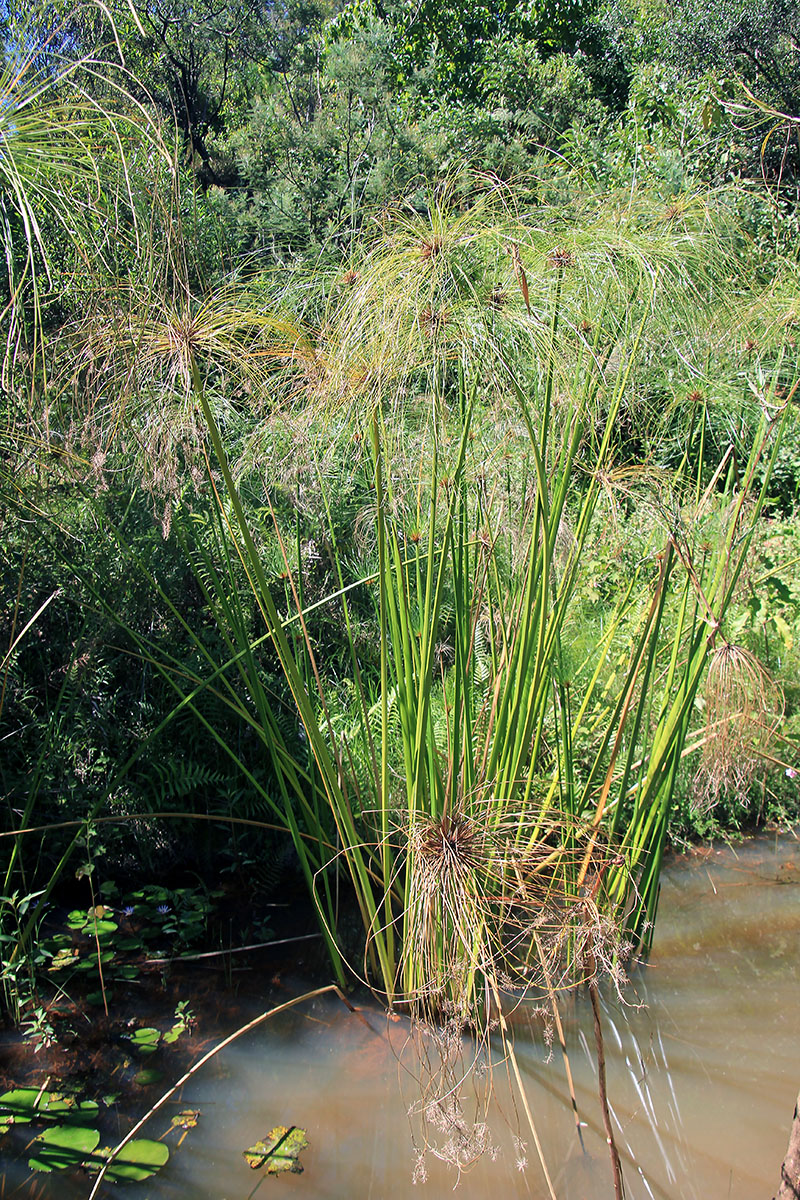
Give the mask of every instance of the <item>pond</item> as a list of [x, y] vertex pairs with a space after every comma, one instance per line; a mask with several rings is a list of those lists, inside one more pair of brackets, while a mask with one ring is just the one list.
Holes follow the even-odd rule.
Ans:
[[[654, 948], [648, 966], [634, 970], [628, 1005], [606, 992], [604, 1021], [609, 1095], [629, 1198], [767, 1200], [776, 1189], [800, 1077], [797, 1001], [800, 970], [800, 844], [792, 834], [759, 838], [740, 847], [698, 851], [677, 861], [665, 872]], [[213, 1058], [152, 1121], [146, 1135], [157, 1139], [180, 1108], [198, 1110], [200, 1118], [159, 1176], [124, 1188], [131, 1200], [242, 1200], [277, 1189], [313, 1200], [347, 1197], [382, 1200], [447, 1194], [458, 1180], [454, 1170], [429, 1153], [424, 1157], [428, 1180], [412, 1183], [421, 1133], [413, 1111], [419, 1107], [418, 1058], [409, 1043], [407, 1024], [366, 1005], [357, 1016], [327, 995], [297, 1007], [257, 1028]], [[590, 1006], [580, 998], [565, 1004], [564, 1021], [586, 1152], [581, 1150], [571, 1112], [560, 1051], [543, 1043], [540, 1023], [521, 1010], [515, 1015], [515, 1048], [545, 1158], [559, 1200], [601, 1200], [614, 1196], [599, 1110]], [[496, 1194], [537, 1199], [548, 1195], [529, 1129], [507, 1082], [505, 1066], [494, 1068], [490, 1137], [498, 1153], [484, 1155], [460, 1178], [458, 1193], [464, 1200]], [[278, 1125], [303, 1127], [310, 1143], [301, 1156], [304, 1172], [273, 1180], [249, 1168], [241, 1153]], [[7, 1164], [4, 1194], [63, 1200], [89, 1194], [88, 1176], [35, 1176]]]

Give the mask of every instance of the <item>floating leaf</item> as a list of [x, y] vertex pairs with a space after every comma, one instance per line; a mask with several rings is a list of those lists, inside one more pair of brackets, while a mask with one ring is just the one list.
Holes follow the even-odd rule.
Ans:
[[7, 1132], [11, 1125], [20, 1124], [28, 1124], [39, 1111], [39, 1105], [42, 1095], [40, 1089], [30, 1088], [23, 1088], [9, 1091], [0, 1096], [0, 1120], [3, 1132]]
[[171, 1123], [171, 1127], [176, 1128], [188, 1129], [197, 1126], [199, 1115], [199, 1110], [184, 1110], [172, 1118]]
[[91, 919], [87, 922], [86, 931], [93, 935], [96, 933], [98, 937], [103, 938], [117, 931], [118, 927], [117, 923], [108, 919]]
[[75, 965], [75, 960], [79, 957], [79, 952], [78, 948], [68, 947], [62, 947], [55, 955], [49, 965], [48, 970], [52, 972], [62, 970], [70, 966]]
[[163, 1077], [163, 1073], [156, 1068], [144, 1067], [135, 1074], [133, 1081], [136, 1084], [143, 1087], [150, 1086], [161, 1081]]
[[161, 1037], [161, 1032], [157, 1029], [148, 1027], [135, 1030], [131, 1037], [132, 1044], [143, 1053], [152, 1053], [156, 1049]]
[[140, 950], [142, 947], [142, 939], [138, 936], [131, 935], [120, 939], [117, 943], [118, 950], [127, 951]]
[[78, 1126], [58, 1125], [44, 1131], [33, 1143], [34, 1154], [28, 1161], [29, 1167], [33, 1170], [48, 1172], [79, 1166], [94, 1151], [100, 1140], [100, 1135], [97, 1130]]
[[136, 1139], [127, 1144], [107, 1169], [105, 1178], [112, 1181], [138, 1181], [146, 1179], [156, 1173], [169, 1160], [169, 1149], [164, 1143], [145, 1139]]
[[77, 1096], [43, 1092], [39, 1089], [23, 1088], [7, 1092], [0, 1097], [0, 1132], [7, 1132], [11, 1125], [28, 1124], [35, 1118], [49, 1120], [61, 1120], [71, 1122], [93, 1120], [98, 1112], [98, 1104], [92, 1100], [78, 1101]]
[[92, 1100], [84, 1100], [73, 1106], [65, 1116], [65, 1120], [72, 1122], [79, 1121], [84, 1122], [88, 1120], [94, 1120], [99, 1111], [99, 1106], [97, 1102]]
[[299, 1161], [299, 1155], [308, 1145], [306, 1131], [298, 1127], [277, 1126], [271, 1130], [263, 1141], [259, 1141], [242, 1153], [251, 1169], [258, 1169], [265, 1165], [268, 1174], [279, 1174], [288, 1172], [301, 1173], [303, 1168]]
[[[86, 971], [90, 971], [97, 968], [98, 956], [96, 953], [92, 953], [78, 962], [75, 969]], [[102, 950], [99, 956], [101, 963], [106, 963], [112, 961], [114, 957], [114, 952], [112, 949]]]

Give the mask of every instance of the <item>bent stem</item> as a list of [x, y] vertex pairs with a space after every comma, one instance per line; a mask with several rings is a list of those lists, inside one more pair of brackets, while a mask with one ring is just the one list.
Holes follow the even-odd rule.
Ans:
[[303, 1002], [328, 993], [334, 992], [352, 1013], [357, 1011], [336, 984], [330, 984], [303, 994], [279, 1005], [263, 1013], [235, 1031], [208, 1052], [183, 1075], [171, 1088], [167, 1090], [111, 1151], [101, 1168], [87, 1199], [94, 1200], [107, 1171], [123, 1149], [176, 1092], [194, 1075], [215, 1056], [239, 1038], [267, 1020]]

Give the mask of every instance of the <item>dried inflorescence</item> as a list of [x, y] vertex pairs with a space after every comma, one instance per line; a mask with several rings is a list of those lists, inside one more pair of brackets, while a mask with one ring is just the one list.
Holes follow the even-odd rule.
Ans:
[[428, 306], [421, 311], [419, 318], [421, 327], [427, 336], [433, 337], [442, 332], [447, 325], [450, 319], [449, 311], [444, 308], [436, 310]]
[[597, 972], [610, 975], [619, 989], [623, 983], [622, 966], [630, 951], [613, 917], [606, 914], [602, 903], [604, 875], [625, 866], [605, 849], [552, 818], [541, 819], [532, 836], [525, 836], [532, 823], [531, 815], [509, 815], [501, 822], [493, 822], [491, 806], [469, 812], [460, 809], [436, 819], [417, 820], [406, 831], [409, 879], [402, 987], [418, 1019], [434, 1024], [446, 1011], [470, 1028], [485, 1029], [492, 1010], [505, 997], [515, 1004], [534, 991], [540, 994], [577, 985], [585, 979], [588, 947], [594, 956]]
[[[415, 1050], [420, 1098], [409, 1108], [418, 1154], [415, 1179], [425, 1179], [425, 1154], [431, 1153], [462, 1173], [481, 1155], [494, 1152], [485, 1120], [493, 1090], [494, 1053], [500, 1048], [502, 1062], [512, 1053], [508, 1013], [529, 997], [549, 1024], [552, 1039], [559, 994], [607, 975], [619, 996], [626, 981], [625, 966], [632, 948], [604, 901], [613, 873], [626, 867], [623, 858], [613, 856], [597, 841], [597, 830], [580, 831], [562, 814], [507, 813], [497, 822], [491, 806], [476, 802], [435, 819], [420, 819], [402, 831], [407, 843], [409, 881], [403, 985], [412, 1016], [410, 1040]], [[464, 1114], [467, 1094], [475, 1112]], [[526, 1160], [522, 1147], [517, 1160]]]
[[506, 291], [500, 287], [496, 287], [491, 290], [487, 299], [488, 305], [494, 309], [499, 310], [506, 306], [508, 302], [508, 295]]
[[436, 237], [432, 237], [423, 241], [420, 246], [419, 256], [423, 260], [429, 260], [436, 257], [443, 250], [443, 244], [441, 239]]
[[706, 723], [700, 767], [695, 777], [694, 803], [700, 810], [711, 808], [725, 794], [741, 801], [745, 800], [765, 752], [783, 714], [783, 698], [780, 690], [756, 656], [744, 647], [724, 641], [714, 650], [710, 660], [706, 684]]
[[559, 270], [570, 268], [575, 265], [575, 257], [571, 250], [564, 247], [556, 247], [548, 253], [548, 260], [551, 266]]

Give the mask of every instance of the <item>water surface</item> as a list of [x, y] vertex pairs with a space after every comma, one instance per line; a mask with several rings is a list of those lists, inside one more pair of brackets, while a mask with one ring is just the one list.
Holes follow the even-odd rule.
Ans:
[[[787, 835], [758, 839], [740, 848], [698, 852], [671, 865], [664, 876], [656, 936], [649, 965], [633, 972], [632, 1006], [606, 993], [604, 1021], [609, 1092], [629, 1197], [633, 1200], [769, 1200], [776, 1188], [800, 1077], [800, 842]], [[411, 1182], [417, 1160], [412, 1139], [420, 1124], [408, 1112], [418, 1105], [417, 1063], [404, 1021], [391, 1021], [375, 1007], [353, 1017], [338, 1001], [321, 998], [274, 1019], [224, 1050], [186, 1085], [180, 1105], [201, 1110], [200, 1120], [158, 1178], [124, 1189], [130, 1200], [237, 1200], [279, 1192], [313, 1200], [395, 1200], [448, 1195], [458, 1177], [431, 1153], [426, 1156], [427, 1181]], [[597, 1096], [591, 1012], [585, 999], [566, 1006], [564, 1016], [586, 1151], [581, 1150], [571, 1114], [560, 1053], [544, 1046], [538, 1026], [521, 1013], [516, 1022], [516, 1053], [558, 1200], [605, 1200], [613, 1194]], [[461, 1177], [457, 1194], [464, 1200], [548, 1196], [532, 1138], [500, 1064], [494, 1072], [495, 1095], [489, 1135], [497, 1155], [484, 1155]], [[302, 1175], [264, 1180], [249, 1169], [240, 1152], [278, 1125], [302, 1125], [310, 1137]], [[52, 1200], [87, 1194], [86, 1182], [69, 1189], [37, 1179], [35, 1195]], [[148, 1136], [159, 1136], [176, 1107], [154, 1117]]]

